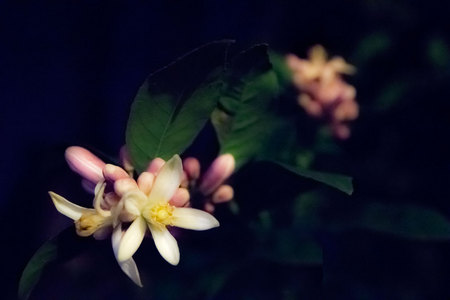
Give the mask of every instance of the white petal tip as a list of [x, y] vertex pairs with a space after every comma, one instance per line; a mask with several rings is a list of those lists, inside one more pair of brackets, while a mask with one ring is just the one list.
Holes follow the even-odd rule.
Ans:
[[143, 285], [141, 281], [138, 269], [136, 265], [136, 264], [132, 258], [128, 260], [123, 262], [119, 262], [119, 264], [123, 272], [138, 286], [142, 288], [144, 286]]
[[70, 218], [75, 221], [79, 219], [84, 212], [91, 210], [91, 209], [84, 208], [74, 204], [69, 201], [63, 197], [51, 191], [48, 192], [51, 198], [56, 209], [62, 214]]
[[206, 230], [217, 227], [220, 225], [218, 221], [215, 217], [208, 213], [204, 211], [196, 209], [190, 208], [178, 208], [178, 207], [174, 209], [173, 216], [174, 216], [173, 225], [177, 227], [194, 230]]

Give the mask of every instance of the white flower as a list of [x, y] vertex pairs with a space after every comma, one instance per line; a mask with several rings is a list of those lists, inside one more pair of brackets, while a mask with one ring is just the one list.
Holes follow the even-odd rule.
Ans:
[[126, 211], [136, 217], [124, 234], [118, 247], [116, 250], [118, 261], [121, 262], [129, 260], [139, 247], [144, 237], [147, 227], [148, 227], [158, 250], [162, 257], [172, 265], [177, 265], [179, 261], [180, 255], [177, 242], [166, 227], [173, 226], [195, 230], [205, 230], [219, 226], [219, 222], [211, 215], [204, 211], [192, 208], [176, 207], [169, 204], [169, 201], [177, 190], [181, 183], [183, 172], [181, 158], [176, 155], [166, 162], [157, 175], [154, 183], [148, 195], [141, 190], [137, 189], [125, 193], [122, 199]]
[[87, 208], [79, 206], [69, 201], [63, 197], [53, 192], [49, 192], [51, 198], [56, 208], [59, 212], [75, 221], [77, 234], [84, 237], [92, 235], [96, 238], [103, 238], [114, 226], [114, 230], [111, 238], [112, 244], [116, 259], [123, 272], [136, 284], [142, 287], [142, 285], [136, 264], [131, 256], [125, 260], [119, 260], [116, 251], [123, 237], [123, 233], [121, 229], [121, 224], [119, 217], [123, 210], [123, 204], [122, 200], [108, 210], [101, 209], [101, 204], [103, 197], [106, 183], [102, 182], [98, 183], [95, 191], [94, 208]]

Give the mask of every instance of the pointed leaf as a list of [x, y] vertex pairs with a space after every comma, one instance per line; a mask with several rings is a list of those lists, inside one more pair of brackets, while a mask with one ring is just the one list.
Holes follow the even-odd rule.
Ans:
[[219, 90], [222, 84], [218, 78], [221, 72], [221, 68], [224, 64], [225, 50], [231, 42], [227, 40], [208, 44], [192, 51], [166, 67], [148, 77], [139, 90], [132, 106], [126, 132], [126, 142], [132, 160], [136, 168], [140, 172], [144, 170], [152, 158], [161, 157], [167, 160], [175, 154], [180, 154], [191, 144], [208, 119], [216, 105], [219, 98]]
[[58, 261], [63, 261], [71, 258], [87, 248], [91, 244], [87, 239], [82, 239], [76, 235], [73, 227], [69, 227], [61, 232], [57, 235], [43, 244], [34, 254], [26, 266], [22, 274], [19, 282], [18, 297], [20, 299], [27, 299], [30, 295], [31, 292], [38, 282], [43, 272], [48, 266]]
[[348, 194], [351, 195], [353, 192], [352, 178], [348, 176], [338, 174], [328, 173], [311, 170], [274, 161], [272, 162], [300, 176], [314, 180], [328, 185]]
[[220, 97], [219, 108], [213, 112], [212, 119], [221, 147], [221, 153], [230, 153], [236, 158], [236, 169], [256, 156], [265, 145], [276, 124], [270, 106], [279, 93], [279, 84], [277, 75], [272, 68], [267, 50], [267, 45], [258, 45], [239, 55], [233, 62], [225, 80], [225, 84]]
[[19, 299], [28, 299], [29, 295], [41, 276], [41, 274], [46, 265], [53, 261], [57, 258], [57, 246], [54, 240], [49, 240], [40, 247], [36, 252], [28, 263], [23, 272], [19, 284], [19, 289], [18, 293]]
[[450, 220], [436, 210], [412, 204], [402, 204], [373, 202], [351, 203], [342, 203], [333, 201], [314, 193], [309, 193], [301, 195], [297, 200], [295, 208], [296, 224], [302, 227], [311, 226], [331, 231], [335, 231], [339, 232], [348, 230], [363, 229], [392, 235], [404, 238], [418, 240], [450, 240]]

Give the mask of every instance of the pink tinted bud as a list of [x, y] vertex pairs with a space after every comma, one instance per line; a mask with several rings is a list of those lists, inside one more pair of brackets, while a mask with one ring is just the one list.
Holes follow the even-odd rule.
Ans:
[[333, 124], [332, 126], [332, 130], [335, 137], [342, 140], [348, 139], [350, 136], [350, 129], [348, 125], [339, 123], [337, 124]]
[[131, 178], [122, 178], [124, 179], [120, 179], [114, 182], [114, 190], [116, 194], [120, 197], [121, 197], [127, 192], [138, 188], [137, 184], [135, 180]]
[[186, 173], [189, 181], [192, 180], [196, 180], [199, 178], [200, 174], [200, 165], [199, 161], [195, 158], [190, 157], [183, 160], [183, 166], [184, 170]]
[[155, 174], [153, 175], [157, 175], [157, 174], [162, 166], [165, 164], [165, 161], [161, 158], [158, 157], [158, 158], [153, 159], [149, 165], [146, 171]]
[[204, 204], [204, 210], [209, 213], [211, 214], [214, 213], [215, 209], [215, 207], [212, 203], [208, 202]]
[[233, 199], [234, 195], [234, 191], [232, 187], [228, 185], [222, 185], [213, 193], [212, 198], [212, 202], [216, 204], [221, 203], [227, 202]]
[[358, 106], [355, 102], [351, 101], [353, 102], [344, 102], [337, 106], [334, 112], [334, 118], [338, 121], [348, 121], [355, 120], [358, 116]]
[[81, 147], [76, 146], [72, 146], [67, 148], [65, 152], [65, 157], [68, 164], [71, 169], [89, 181], [96, 183], [103, 179], [102, 170], [106, 164], [102, 160], [86, 149]]
[[352, 86], [348, 84], [346, 84], [343, 88], [341, 96], [342, 97], [344, 101], [354, 101], [356, 96], [356, 89]]
[[82, 179], [81, 184], [83, 188], [84, 189], [88, 192], [92, 194], [95, 194], [95, 190], [96, 184], [91, 181], [90, 181], [86, 179]]
[[169, 202], [172, 205], [178, 207], [183, 207], [189, 200], [190, 199], [190, 195], [187, 189], [183, 188], [178, 188], [174, 195]]
[[123, 169], [117, 166], [110, 164], [106, 164], [104, 168], [103, 169], [103, 175], [106, 180], [113, 181], [113, 182], [120, 179], [129, 178], [129, 176], [127, 172]]
[[303, 107], [308, 114], [314, 117], [321, 117], [323, 114], [323, 110], [321, 105], [316, 101], [312, 100], [310, 96], [306, 94], [301, 94], [298, 99], [298, 103]]
[[139, 188], [143, 193], [147, 195], [150, 193], [153, 183], [154, 179], [154, 175], [152, 173], [146, 172], [142, 172], [139, 177], [138, 176], [137, 183]]
[[206, 172], [200, 185], [200, 190], [204, 195], [208, 195], [212, 193], [218, 187], [233, 173], [235, 166], [235, 162], [234, 157], [230, 154], [224, 154], [216, 158]]
[[340, 95], [342, 91], [342, 82], [337, 80], [334, 80], [330, 82], [321, 86], [321, 87], [316, 95], [318, 101], [324, 104], [329, 105], [336, 101]]
[[131, 162], [131, 157], [130, 159], [129, 153], [125, 145], [121, 147], [120, 152], [120, 162], [123, 167], [131, 176], [132, 172], [133, 174], [134, 168]]

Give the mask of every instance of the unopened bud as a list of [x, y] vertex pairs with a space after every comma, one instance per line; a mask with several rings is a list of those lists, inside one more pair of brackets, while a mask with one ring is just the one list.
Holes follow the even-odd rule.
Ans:
[[169, 203], [174, 206], [179, 207], [183, 207], [190, 199], [190, 195], [187, 189], [183, 188], [178, 188], [174, 195], [170, 200]]
[[72, 146], [67, 148], [65, 152], [65, 157], [68, 164], [71, 169], [89, 181], [96, 183], [103, 179], [102, 169], [104, 168], [105, 164], [102, 160], [86, 149], [81, 147], [76, 146]]
[[150, 192], [154, 181], [154, 176], [152, 173], [146, 172], [142, 172], [139, 176], [137, 182], [139, 188], [144, 194], [149, 195]]
[[234, 191], [232, 187], [228, 185], [222, 185], [213, 193], [212, 198], [212, 202], [216, 204], [227, 202], [233, 199], [234, 195]]
[[129, 176], [127, 172], [123, 169], [117, 166], [110, 164], [106, 164], [104, 168], [103, 169], [103, 175], [106, 180], [114, 182], [120, 179], [129, 178]]
[[230, 154], [224, 154], [216, 158], [206, 172], [199, 187], [201, 192], [205, 195], [209, 195], [215, 190], [233, 173], [235, 166], [235, 161], [234, 157]]
[[114, 190], [116, 194], [120, 197], [121, 197], [126, 193], [133, 190], [138, 189], [138, 186], [135, 180], [131, 178], [122, 178], [124, 179], [120, 179], [114, 182]]
[[165, 161], [161, 158], [158, 157], [158, 158], [153, 159], [150, 163], [146, 171], [155, 175], [157, 175], [157, 174], [161, 168], [165, 163]]
[[183, 166], [184, 170], [186, 173], [189, 181], [198, 179], [200, 175], [200, 165], [199, 161], [195, 158], [190, 157], [183, 160]]

